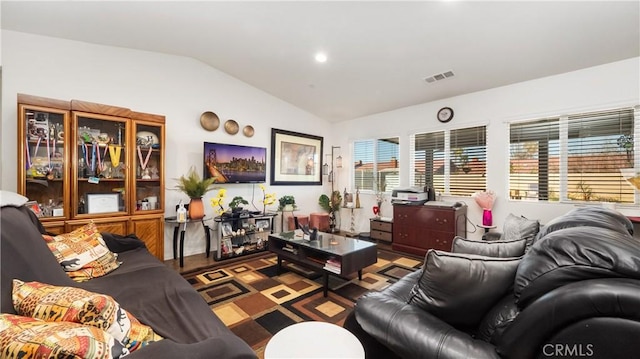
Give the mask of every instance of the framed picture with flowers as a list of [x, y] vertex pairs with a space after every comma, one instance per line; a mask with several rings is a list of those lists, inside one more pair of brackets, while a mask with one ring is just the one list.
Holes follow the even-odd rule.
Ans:
[[270, 225], [271, 220], [269, 219], [256, 219], [255, 226], [256, 224], [256, 228], [261, 229], [264, 231], [269, 231], [271, 223]]

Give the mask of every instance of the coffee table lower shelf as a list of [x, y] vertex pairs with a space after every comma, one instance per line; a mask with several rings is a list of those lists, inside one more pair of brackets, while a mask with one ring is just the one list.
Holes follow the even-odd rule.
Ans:
[[[324, 269], [324, 266], [320, 265], [320, 266], [311, 265], [312, 262], [300, 261], [294, 258], [281, 254], [277, 254], [277, 275], [281, 275], [282, 261], [285, 260], [291, 262], [311, 270], [318, 271], [322, 275], [323, 279], [323, 294], [326, 298], [328, 294], [328, 283], [329, 275], [333, 275], [340, 278], [348, 279], [346, 276]], [[357, 271], [359, 280], [362, 280], [362, 269]]]
[[[367, 267], [377, 262], [377, 248], [375, 244], [367, 241], [333, 235], [328, 235], [316, 241], [291, 240], [284, 234], [269, 235], [268, 249], [277, 255], [277, 273], [280, 274], [283, 260], [294, 263], [302, 267], [321, 273], [323, 277], [323, 293], [326, 298], [328, 291], [328, 281], [329, 275], [345, 278], [354, 273], [358, 272], [358, 279], [362, 281], [362, 270]], [[339, 263], [339, 273], [325, 269], [328, 259]]]

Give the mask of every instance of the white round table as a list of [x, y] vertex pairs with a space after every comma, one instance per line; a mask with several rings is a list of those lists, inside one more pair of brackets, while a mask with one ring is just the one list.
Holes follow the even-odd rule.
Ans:
[[269, 341], [266, 346], [264, 354], [264, 359], [287, 358], [357, 358], [365, 359], [365, 354], [363, 346], [353, 334], [347, 330], [337, 325], [328, 323], [310, 321], [312, 322], [302, 322], [294, 324], [283, 329], [276, 333]]

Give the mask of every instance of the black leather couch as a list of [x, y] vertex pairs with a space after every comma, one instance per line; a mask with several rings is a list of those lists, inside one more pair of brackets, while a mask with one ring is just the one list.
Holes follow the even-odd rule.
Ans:
[[470, 241], [461, 246], [454, 243], [454, 250], [464, 249], [466, 253], [480, 253], [486, 256], [431, 251], [426, 255], [424, 268], [406, 276], [381, 292], [368, 293], [359, 299], [344, 326], [358, 337], [364, 346], [367, 358], [512, 358], [516, 359], [539, 358], [638, 358], [640, 348], [640, 243], [632, 237], [633, 226], [629, 220], [618, 212], [601, 208], [583, 207], [572, 211], [546, 224], [532, 240], [524, 240], [521, 258], [503, 258], [503, 265], [493, 265], [495, 259], [485, 254], [515, 253], [502, 247], [513, 243]]
[[35, 281], [60, 286], [75, 286], [94, 292], [110, 295], [123, 307], [143, 323], [150, 326], [165, 339], [150, 344], [135, 351], [126, 357], [131, 359], [140, 358], [168, 359], [183, 358], [197, 359], [212, 358], [253, 359], [257, 357], [251, 347], [230, 331], [189, 283], [176, 272], [166, 266], [149, 253], [143, 242], [133, 236], [124, 237], [103, 233], [103, 237], [110, 250], [117, 253], [122, 266], [107, 275], [79, 283], [70, 279], [60, 266], [42, 238], [44, 228], [32, 212], [24, 206], [3, 205], [0, 214], [0, 260], [1, 287], [0, 308], [2, 313], [16, 314], [12, 302], [12, 279], [16, 278], [25, 281]]

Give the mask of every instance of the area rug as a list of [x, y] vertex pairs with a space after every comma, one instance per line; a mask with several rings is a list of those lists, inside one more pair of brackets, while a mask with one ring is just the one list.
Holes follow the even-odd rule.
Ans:
[[345, 279], [334, 276], [329, 277], [329, 290], [327, 298], [323, 296], [322, 277], [311, 271], [291, 263], [284, 262], [284, 267], [279, 276], [276, 272], [277, 260], [275, 255], [268, 253], [262, 256], [250, 258], [245, 261], [237, 261], [228, 265], [221, 264], [183, 275], [201, 295], [220, 319], [238, 336], [251, 346], [259, 357], [263, 358], [264, 348], [271, 337], [281, 329], [295, 323], [303, 321], [319, 321], [332, 323], [342, 326], [346, 317], [352, 310], [354, 302], [365, 293], [384, 289], [402, 277], [422, 266], [422, 260], [379, 249], [377, 263], [363, 270], [362, 280], [358, 280], [357, 274]]

